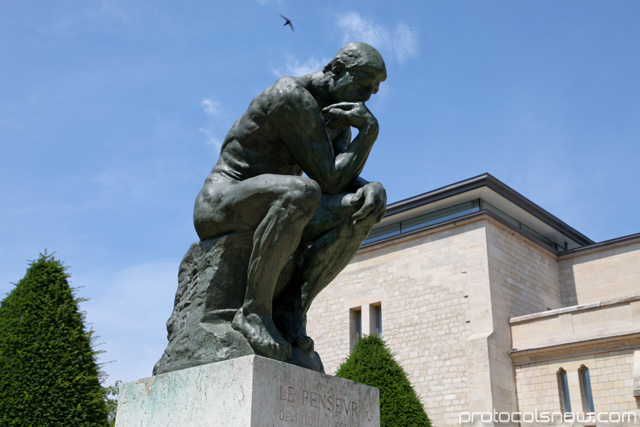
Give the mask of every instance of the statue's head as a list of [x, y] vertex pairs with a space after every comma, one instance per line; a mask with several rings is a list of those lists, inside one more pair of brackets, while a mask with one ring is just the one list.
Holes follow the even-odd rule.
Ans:
[[387, 79], [386, 68], [383, 58], [377, 50], [368, 44], [360, 42], [350, 42], [341, 48], [332, 60], [323, 68], [323, 72], [330, 77], [329, 91], [334, 102], [365, 102], [374, 94], [378, 92], [380, 83]]

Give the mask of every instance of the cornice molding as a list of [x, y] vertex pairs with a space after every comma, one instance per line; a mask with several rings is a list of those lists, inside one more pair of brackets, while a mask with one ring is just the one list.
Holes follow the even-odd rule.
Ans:
[[640, 348], [640, 331], [631, 333], [610, 336], [587, 340], [578, 341], [524, 350], [520, 350], [514, 349], [509, 352], [514, 366], [521, 366], [530, 364], [564, 359], [604, 353], [616, 351], [620, 351]]

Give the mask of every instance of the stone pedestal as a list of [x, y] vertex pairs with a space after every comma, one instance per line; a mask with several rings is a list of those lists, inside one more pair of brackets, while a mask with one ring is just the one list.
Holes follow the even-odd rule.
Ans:
[[320, 427], [379, 427], [379, 393], [378, 389], [285, 363], [252, 355], [171, 372], [123, 384], [120, 390], [116, 427], [158, 427], [162, 426], [181, 427], [295, 427], [299, 426]]

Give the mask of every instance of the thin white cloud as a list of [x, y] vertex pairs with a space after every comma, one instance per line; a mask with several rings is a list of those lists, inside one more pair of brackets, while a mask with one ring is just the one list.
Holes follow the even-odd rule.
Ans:
[[289, 75], [290, 76], [300, 76], [321, 70], [329, 61], [329, 59], [322, 58], [310, 57], [305, 60], [301, 60], [291, 55], [287, 55], [285, 58], [285, 64], [284, 68], [275, 68], [271, 71], [278, 77]]
[[220, 136], [224, 131], [223, 126], [225, 121], [226, 115], [219, 101], [208, 98], [204, 98], [201, 102], [201, 104], [207, 117], [207, 120], [205, 125], [198, 130], [205, 135], [205, 142], [212, 147], [216, 151], [220, 151], [222, 144], [222, 139]]
[[345, 42], [352, 41], [362, 41], [379, 48], [386, 47], [390, 44], [390, 32], [382, 26], [367, 20], [355, 12], [349, 12], [345, 14], [338, 15], [338, 25], [344, 32], [343, 39]]
[[199, 131], [203, 133], [205, 136], [205, 140], [206, 144], [211, 146], [216, 152], [220, 151], [222, 146], [222, 142], [220, 138], [210, 129], [206, 128], [200, 128]]
[[201, 101], [201, 106], [205, 107], [204, 108], [205, 113], [213, 117], [218, 117], [222, 115], [222, 110], [220, 106], [220, 102], [218, 101], [212, 100], [208, 98], [206, 98]]
[[379, 49], [393, 54], [397, 60], [401, 63], [412, 57], [416, 56], [418, 52], [418, 37], [416, 32], [403, 23], [398, 23], [394, 29], [389, 29], [382, 25], [376, 23], [365, 18], [354, 12], [348, 12], [337, 16], [338, 26], [344, 31], [343, 42], [356, 41], [360, 41], [365, 42]]
[[409, 27], [405, 24], [400, 23], [396, 27], [393, 36], [395, 51], [398, 58], [399, 62], [403, 63], [406, 59], [417, 56], [418, 50], [418, 40], [417, 33], [409, 29]]

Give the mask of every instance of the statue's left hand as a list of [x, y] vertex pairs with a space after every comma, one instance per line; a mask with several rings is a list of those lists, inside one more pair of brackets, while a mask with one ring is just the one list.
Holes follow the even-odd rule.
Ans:
[[351, 204], [356, 206], [361, 204], [362, 205], [359, 210], [352, 215], [352, 218], [354, 222], [361, 220], [370, 215], [379, 222], [385, 214], [387, 198], [385, 188], [378, 182], [371, 182], [358, 189], [351, 201]]

